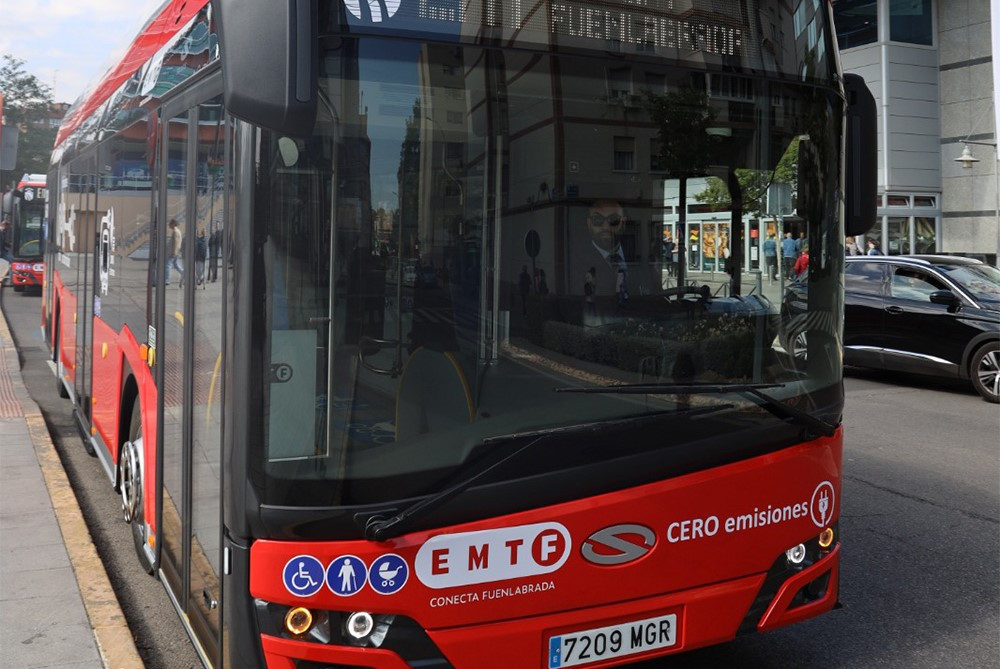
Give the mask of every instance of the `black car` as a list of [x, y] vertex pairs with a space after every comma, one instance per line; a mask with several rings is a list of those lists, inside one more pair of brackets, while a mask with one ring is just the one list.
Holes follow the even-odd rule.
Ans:
[[[856, 256], [846, 258], [844, 332], [843, 349], [845, 365], [890, 370], [968, 380], [984, 399], [991, 402], [1000, 402], [1000, 269], [973, 259], [950, 256], [918, 255], [914, 256]], [[783, 300], [781, 345], [796, 358], [804, 359], [807, 351], [804, 302], [807, 298], [806, 280], [802, 279], [790, 285]]]
[[970, 380], [973, 386], [986, 401], [1000, 402], [1000, 269], [972, 259], [949, 256], [922, 255], [918, 256], [859, 256], [846, 258], [845, 289], [844, 364]]

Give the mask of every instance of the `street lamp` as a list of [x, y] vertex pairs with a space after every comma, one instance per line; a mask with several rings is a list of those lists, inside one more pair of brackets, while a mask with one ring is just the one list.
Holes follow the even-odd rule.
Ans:
[[997, 228], [997, 253], [996, 264], [1000, 267], [1000, 153], [996, 142], [983, 142], [967, 140], [962, 140], [963, 146], [962, 155], [954, 161], [960, 162], [965, 169], [970, 169], [980, 160], [973, 155], [969, 147], [970, 144], [975, 145], [986, 146], [993, 147], [995, 154], [994, 166], [995, 208], [995, 217]]

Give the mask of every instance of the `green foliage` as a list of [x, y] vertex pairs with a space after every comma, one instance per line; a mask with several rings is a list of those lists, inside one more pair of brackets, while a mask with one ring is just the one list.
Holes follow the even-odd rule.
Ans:
[[[767, 190], [770, 185], [777, 183], [791, 184], [793, 193], [797, 191], [798, 151], [799, 139], [795, 138], [790, 143], [773, 172], [741, 168], [734, 170], [743, 196], [743, 212], [759, 219], [766, 215]], [[708, 189], [694, 195], [696, 201], [710, 205], [713, 211], [725, 211], [731, 207], [731, 197], [726, 182], [716, 177], [708, 177]]]
[[1, 182], [6, 185], [18, 179], [25, 173], [46, 173], [57, 130], [48, 125], [46, 114], [53, 102], [50, 88], [24, 69], [25, 61], [6, 53], [0, 65], [0, 90], [3, 94], [3, 112], [5, 125], [16, 126], [20, 129], [17, 159], [14, 169], [3, 173]]
[[717, 115], [705, 93], [694, 89], [682, 89], [672, 93], [657, 94], [645, 89], [643, 93], [644, 105], [652, 121], [658, 128], [658, 138], [661, 149], [661, 165], [672, 177], [687, 177], [705, 175], [719, 138], [707, 133], [707, 129], [713, 125]]

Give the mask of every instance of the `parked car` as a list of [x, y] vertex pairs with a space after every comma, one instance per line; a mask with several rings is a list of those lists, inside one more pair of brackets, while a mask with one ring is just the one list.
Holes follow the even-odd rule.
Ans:
[[[950, 256], [919, 255], [915, 256], [856, 256], [846, 258], [844, 333], [844, 365], [891, 370], [969, 380], [978, 393], [987, 401], [1000, 403], [1000, 269], [973, 259]], [[789, 287], [782, 304], [783, 326], [781, 341], [786, 350], [797, 357], [806, 357], [807, 344], [804, 324], [795, 317], [807, 295], [804, 282], [796, 282]]]

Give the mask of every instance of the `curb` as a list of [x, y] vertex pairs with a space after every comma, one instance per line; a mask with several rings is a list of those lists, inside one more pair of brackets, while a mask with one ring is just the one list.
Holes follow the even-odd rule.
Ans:
[[105, 669], [137, 669], [145, 666], [137, 650], [131, 633], [85, 522], [74, 492], [53, 444], [41, 413], [25, 389], [21, 377], [17, 351], [13, 344], [13, 339], [5, 315], [0, 318], [0, 345], [4, 350], [13, 387], [24, 411], [24, 417], [81, 596]]

